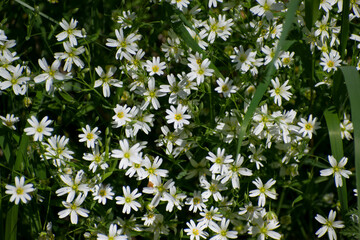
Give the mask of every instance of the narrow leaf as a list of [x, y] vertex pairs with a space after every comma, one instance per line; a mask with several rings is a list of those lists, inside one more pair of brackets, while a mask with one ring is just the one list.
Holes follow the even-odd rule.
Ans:
[[[350, 101], [352, 121], [354, 130], [354, 147], [356, 179], [356, 184], [358, 193], [360, 193], [360, 109], [359, 105], [360, 101], [360, 79], [359, 74], [357, 70], [354, 66], [344, 66], [340, 68], [344, 76], [345, 82], [348, 92]], [[358, 210], [360, 212], [360, 194], [358, 194], [357, 202]]]
[[17, 229], [18, 211], [18, 205], [13, 205], [9, 210], [7, 213], [6, 217], [5, 234], [5, 239], [8, 240], [16, 240], [17, 238]]

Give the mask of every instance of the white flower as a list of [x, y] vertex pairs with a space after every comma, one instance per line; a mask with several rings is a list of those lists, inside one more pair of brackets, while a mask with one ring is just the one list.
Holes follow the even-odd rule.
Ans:
[[183, 125], [187, 125], [191, 123], [186, 119], [190, 119], [192, 117], [189, 115], [184, 113], [187, 111], [187, 106], [182, 106], [180, 103], [175, 110], [175, 107], [171, 105], [170, 107], [170, 111], [168, 108], [166, 111], [167, 115], [168, 114], [165, 118], [167, 119], [167, 123], [169, 124], [174, 123], [174, 127], [175, 129], [179, 129], [183, 128]]
[[173, 180], [172, 179], [168, 180], [165, 184], [163, 184], [160, 178], [153, 178], [154, 182], [149, 181], [148, 187], [143, 187], [143, 192], [149, 194], [155, 194], [149, 206], [150, 208], [154, 208], [159, 204], [160, 200], [167, 201], [175, 201], [175, 200], [172, 195], [168, 193], [168, 190], [175, 184]]
[[340, 55], [338, 51], [332, 49], [329, 54], [325, 52], [322, 53], [322, 55], [320, 65], [324, 66], [323, 67], [323, 70], [329, 72], [332, 70], [336, 71], [337, 67], [341, 66], [341, 59]]
[[300, 135], [302, 132], [302, 136], [304, 137], [308, 135], [311, 140], [313, 132], [315, 135], [316, 133], [316, 129], [320, 128], [319, 123], [316, 122], [317, 118], [315, 116], [314, 120], [311, 113], [308, 118], [308, 120], [306, 120], [303, 118], [299, 119], [302, 121], [297, 124], [302, 128], [300, 128], [299, 133]]
[[232, 155], [226, 155], [225, 157], [225, 149], [217, 148], [217, 154], [215, 155], [214, 153], [210, 152], [209, 152], [207, 157], [205, 158], [208, 160], [213, 163], [213, 164], [209, 170], [214, 174], [220, 173], [222, 176], [226, 171], [227, 173], [227, 167], [226, 165], [233, 162]]
[[70, 72], [72, 68], [72, 65], [73, 63], [81, 69], [84, 67], [84, 62], [77, 56], [85, 52], [85, 48], [82, 46], [81, 46], [78, 48], [72, 47], [70, 43], [71, 42], [63, 42], [63, 46], [65, 50], [65, 52], [55, 53], [55, 58], [57, 59], [61, 59], [61, 60], [65, 59], [64, 70], [65, 71]]
[[159, 167], [160, 167], [163, 161], [159, 156], [156, 156], [151, 162], [148, 156], [145, 156], [143, 164], [145, 168], [145, 171], [143, 176], [140, 176], [141, 179], [148, 177], [150, 182], [154, 182], [156, 181], [155, 179], [156, 177], [159, 181], [161, 178], [162, 177], [167, 177], [169, 171], [164, 169], [160, 169]]
[[327, 169], [323, 170], [320, 171], [320, 175], [323, 176], [327, 176], [334, 175], [336, 188], [337, 187], [342, 187], [343, 184], [342, 180], [342, 176], [346, 178], [350, 178], [349, 177], [350, 174], [351, 176], [352, 172], [348, 170], [345, 170], [344, 168], [348, 160], [348, 158], [344, 157], [343, 156], [339, 162], [335, 161], [337, 160], [331, 155], [329, 155], [328, 158], [330, 164], [332, 168]]
[[210, 63], [209, 59], [205, 59], [199, 64], [193, 63], [195, 62], [191, 62], [187, 65], [191, 68], [191, 72], [187, 74], [188, 77], [190, 81], [196, 79], [197, 81], [197, 85], [200, 85], [204, 80], [205, 76], [212, 76], [214, 71], [213, 69], [209, 68]]
[[231, 178], [233, 188], [236, 189], [236, 188], [240, 188], [240, 183], [239, 176], [250, 176], [252, 175], [252, 171], [249, 169], [241, 166], [244, 160], [244, 157], [240, 155], [237, 155], [236, 161], [228, 166], [228, 170], [224, 175], [223, 173], [224, 176], [221, 181], [222, 184], [224, 184]]
[[182, 8], [187, 8], [188, 4], [190, 3], [189, 0], [171, 0], [171, 4], [176, 4], [176, 7], [181, 11], [184, 9]]
[[265, 13], [265, 15], [267, 18], [269, 20], [273, 18], [273, 15], [271, 11], [275, 10], [276, 11], [282, 10], [281, 9], [282, 7], [273, 0], [256, 0], [256, 2], [260, 5], [257, 5], [251, 8], [250, 10], [254, 15], [263, 16]]
[[323, 225], [320, 229], [319, 228], [315, 234], [316, 234], [318, 238], [322, 237], [327, 231], [328, 233], [329, 240], [337, 240], [337, 236], [334, 228], [344, 228], [344, 222], [342, 221], [334, 221], [336, 216], [336, 211], [330, 210], [328, 217], [328, 219], [327, 219], [322, 216], [318, 214], [315, 217], [316, 220]]
[[112, 192], [112, 188], [109, 184], [105, 186], [102, 184], [98, 185], [95, 185], [94, 189], [93, 190], [94, 201], [98, 200], [98, 203], [102, 203], [104, 206], [106, 203], [107, 199], [112, 200], [115, 194], [116, 193]]
[[68, 194], [66, 201], [69, 202], [73, 201], [76, 195], [76, 193], [80, 191], [84, 193], [84, 196], [86, 196], [89, 190], [88, 184], [82, 183], [81, 182], [84, 172], [85, 171], [81, 170], [77, 172], [75, 179], [73, 179], [68, 175], [60, 175], [61, 180], [68, 186], [64, 187], [63, 187], [57, 190], [56, 191], [57, 196], [61, 196], [67, 194]]
[[60, 81], [65, 79], [69, 77], [63, 74], [58, 70], [61, 64], [60, 60], [55, 60], [50, 67], [49, 67], [45, 58], [43, 58], [38, 60], [39, 65], [44, 72], [34, 78], [35, 83], [39, 83], [45, 81], [46, 81], [46, 83], [45, 88], [47, 92], [50, 92], [52, 88], [53, 80], [53, 79], [60, 80]]
[[211, 240], [219, 240], [236, 239], [237, 237], [237, 231], [228, 231], [228, 227], [230, 223], [230, 220], [225, 218], [222, 218], [220, 226], [214, 222], [210, 222], [209, 227], [210, 229], [216, 233], [218, 234], [209, 239]]
[[208, 210], [205, 208], [203, 212], [200, 212], [200, 215], [204, 218], [198, 219], [198, 222], [207, 226], [208, 226], [211, 224], [217, 224], [213, 221], [221, 221], [222, 217], [222, 215], [219, 211], [219, 209], [213, 206], [211, 206], [210, 210]]
[[207, 200], [202, 198], [201, 193], [200, 191], [194, 191], [194, 194], [192, 198], [188, 198], [185, 203], [186, 205], [190, 205], [189, 207], [189, 211], [197, 212], [197, 210], [199, 210], [201, 211], [206, 208], [206, 204], [204, 202], [208, 201]]
[[177, 104], [178, 102], [178, 98], [185, 99], [188, 94], [185, 91], [186, 84], [187, 84], [185, 80], [181, 80], [178, 84], [177, 82], [174, 75], [172, 73], [169, 75], [167, 75], [167, 80], [168, 78], [169, 85], [160, 85], [160, 92], [165, 93], [163, 94], [170, 93], [169, 102], [171, 104]]
[[136, 18], [136, 13], [129, 10], [127, 11], [123, 11], [121, 16], [118, 17], [118, 21], [117, 21], [121, 26], [123, 29], [130, 28], [131, 28], [133, 23]]
[[86, 195], [80, 194], [74, 201], [73, 203], [68, 202], [64, 201], [62, 203], [66, 208], [66, 209], [61, 211], [58, 213], [59, 217], [60, 218], [64, 218], [69, 215], [70, 215], [70, 219], [72, 224], [77, 224], [78, 222], [78, 215], [82, 216], [83, 217], [88, 217], [88, 214], [90, 211], [86, 209], [80, 207], [81, 205], [84, 201], [86, 197]]
[[224, 97], [231, 97], [231, 93], [237, 93], [235, 92], [239, 89], [237, 87], [232, 85], [232, 82], [234, 82], [227, 77], [226, 77], [224, 82], [224, 80], [220, 78], [216, 81], [218, 85], [219, 86], [214, 89], [219, 93], [222, 93]]
[[83, 133], [78, 135], [79, 139], [79, 142], [86, 142], [88, 148], [94, 148], [95, 146], [95, 142], [96, 144], [100, 136], [97, 136], [101, 133], [99, 129], [98, 131], [98, 127], [95, 127], [92, 131], [89, 125], [86, 125], [85, 128], [82, 128]]
[[214, 200], [217, 201], [222, 201], [223, 199], [223, 197], [220, 192], [227, 189], [223, 184], [219, 183], [220, 182], [216, 180], [212, 180], [211, 183], [208, 182], [205, 177], [202, 177], [200, 181], [200, 186], [207, 190], [203, 192], [202, 191], [201, 197], [207, 200], [211, 197], [209, 196], [213, 196]]
[[103, 234], [99, 233], [97, 235], [97, 240], [125, 240], [129, 238], [125, 235], [120, 235], [118, 234], [117, 225], [115, 224], [111, 224], [109, 228], [109, 234], [107, 236]]
[[210, 9], [213, 5], [213, 7], [217, 7], [217, 2], [221, 2], [222, 4], [223, 0], [209, 0], [208, 5], [208, 6]]
[[70, 25], [65, 19], [61, 19], [63, 20], [58, 24], [64, 29], [64, 31], [56, 35], [57, 41], [62, 41], [68, 38], [71, 45], [71, 47], [76, 46], [77, 45], [77, 41], [76, 37], [82, 38], [85, 37], [80, 30], [75, 29], [77, 24], [77, 20], [75, 20], [72, 18], [70, 22]]
[[160, 104], [157, 98], [158, 97], [166, 96], [164, 95], [167, 94], [160, 91], [160, 90], [155, 88], [155, 79], [152, 77], [151, 76], [148, 82], [148, 89], [146, 90], [142, 90], [144, 91], [143, 95], [145, 96], [145, 103], [144, 101], [141, 107], [141, 110], [145, 110], [148, 106], [150, 102], [155, 110], [159, 109], [160, 108]]
[[136, 189], [131, 192], [130, 187], [128, 186], [124, 187], [123, 185], [122, 190], [123, 188], [124, 197], [118, 196], [115, 199], [117, 200], [116, 204], [123, 205], [124, 205], [122, 213], [130, 214], [132, 208], [134, 211], [138, 211], [138, 208], [142, 207], [140, 206], [142, 205], [138, 202], [134, 200], [142, 195], [141, 193], [138, 193], [138, 189]]
[[156, 74], [160, 76], [164, 74], [163, 70], [166, 68], [165, 62], [160, 62], [160, 57], [153, 57], [153, 59], [152, 61], [148, 60], [146, 62], [144, 65], [146, 69], [149, 73], [150, 76], [154, 76], [152, 75]]
[[69, 139], [64, 136], [61, 137], [56, 135], [51, 137], [48, 140], [48, 144], [44, 143], [46, 147], [46, 151], [45, 156], [50, 158], [54, 160], [55, 164], [55, 166], [59, 166], [61, 165], [63, 161], [61, 160], [68, 159], [66, 160], [73, 159], [72, 155], [74, 152], [68, 149], [66, 145], [68, 144], [69, 140]]
[[105, 161], [104, 163], [105, 152], [101, 153], [100, 153], [98, 144], [97, 146], [96, 144], [95, 148], [92, 149], [92, 153], [84, 153], [83, 158], [84, 160], [91, 161], [91, 163], [89, 166], [89, 170], [93, 170], [92, 171], [94, 174], [98, 166], [103, 170], [104, 170], [109, 167], [107, 163]]
[[236, 55], [232, 55], [229, 57], [233, 60], [230, 60], [234, 63], [236, 63], [236, 66], [235, 66], [237, 70], [241, 70], [243, 72], [247, 72], [250, 68], [254, 66], [254, 64], [258, 61], [255, 59], [256, 55], [256, 51], [252, 51], [252, 49], [251, 48], [244, 51], [244, 49], [242, 45], [240, 45], [239, 48], [235, 47], [234, 50]]
[[113, 123], [113, 127], [116, 128], [117, 128], [126, 124], [126, 123], [131, 121], [131, 119], [133, 116], [131, 113], [131, 108], [126, 105], [122, 106], [118, 104], [117, 104], [115, 108], [113, 109], [115, 113], [115, 115], [111, 118], [114, 120]]
[[344, 139], [345, 137], [348, 141], [349, 140], [353, 139], [351, 133], [352, 133], [354, 129], [353, 128], [353, 124], [348, 118], [344, 112], [344, 117], [343, 122], [340, 123], [341, 134], [341, 138]]
[[121, 150], [117, 149], [112, 150], [112, 152], [111, 156], [114, 158], [120, 158], [121, 160], [119, 164], [119, 169], [125, 169], [129, 167], [132, 163], [136, 163], [140, 164], [142, 160], [140, 156], [140, 153], [142, 148], [139, 143], [137, 143], [130, 147], [127, 139], [123, 139], [125, 140], [119, 140], [119, 142]]
[[124, 57], [126, 56], [130, 58], [131, 55], [135, 55], [137, 50], [138, 50], [138, 46], [136, 42], [137, 41], [141, 39], [141, 35], [133, 33], [129, 34], [125, 39], [124, 35], [123, 30], [121, 27], [118, 31], [118, 29], [115, 30], [115, 35], [116, 33], [117, 40], [109, 39], [108, 37], [107, 41], [106, 46], [111, 47], [116, 47], [117, 49], [116, 55], [115, 58], [120, 60]]
[[0, 120], [1, 120], [3, 125], [10, 128], [10, 129], [15, 130], [16, 130], [16, 127], [13, 125], [17, 122], [19, 122], [19, 118], [14, 116], [14, 114], [7, 114], [6, 117], [0, 116]]
[[0, 76], [6, 80], [2, 82], [0, 82], [0, 90], [4, 90], [10, 87], [12, 87], [13, 91], [15, 95], [24, 95], [26, 92], [27, 88], [26, 84], [30, 79], [29, 77], [21, 76], [23, 75], [22, 70], [23, 72], [24, 67], [18, 64], [16, 67], [12, 66], [8, 66], [7, 70], [8, 69], [10, 73], [5, 69], [6, 68], [0, 67]]
[[31, 116], [31, 118], [27, 120], [31, 127], [28, 127], [23, 130], [26, 132], [26, 135], [33, 135], [34, 137], [34, 141], [42, 141], [44, 135], [47, 136], [51, 136], [51, 132], [53, 131], [53, 128], [46, 127], [52, 123], [52, 120], [48, 120], [48, 117], [46, 116], [39, 122], [35, 116]]
[[258, 201], [258, 206], [263, 207], [265, 206], [266, 201], [266, 197], [268, 197], [275, 200], [277, 197], [277, 195], [274, 189], [271, 189], [271, 187], [277, 182], [271, 178], [271, 179], [267, 181], [267, 182], [264, 186], [261, 179], [259, 178], [258, 178], [251, 182], [256, 185], [256, 186], [258, 189], [249, 191], [249, 196], [251, 197], [255, 197], [259, 196]]
[[273, 230], [279, 227], [279, 222], [275, 220], [271, 220], [266, 222], [261, 219], [258, 221], [255, 222], [257, 223], [255, 227], [253, 227], [252, 231], [251, 231], [254, 236], [258, 234], [259, 234], [258, 238], [256, 239], [260, 240], [264, 240], [268, 238], [269, 237], [277, 240], [281, 239], [281, 234], [278, 233], [274, 231]]
[[336, 4], [337, 0], [322, 0], [321, 2], [320, 0], [319, 9], [323, 8], [322, 9], [327, 13], [331, 10], [333, 5]]
[[116, 70], [116, 67], [112, 66], [109, 67], [107, 72], [105, 73], [102, 67], [98, 66], [95, 70], [100, 77], [100, 79], [97, 79], [94, 84], [94, 88], [101, 86], [103, 87], [103, 93], [104, 97], [109, 97], [110, 95], [110, 86], [122, 87], [123, 85], [123, 83], [117, 79], [112, 78]]
[[208, 237], [208, 233], [203, 230], [207, 227], [205, 224], [201, 223], [195, 224], [195, 223], [191, 218], [190, 223], [188, 222], [186, 223], [187, 225], [189, 227], [183, 230], [190, 236], [190, 240], [200, 240], [200, 237], [205, 239]]
[[10, 202], [14, 202], [15, 200], [15, 204], [18, 205], [20, 201], [20, 200], [24, 203], [26, 203], [31, 200], [31, 196], [27, 193], [30, 193], [34, 191], [33, 184], [28, 184], [24, 185], [25, 183], [25, 177], [23, 176], [22, 175], [20, 179], [16, 175], [15, 180], [15, 186], [13, 186], [8, 184], [4, 187], [8, 190], [5, 191], [5, 193], [11, 195], [10, 200]]
[[284, 84], [280, 86], [280, 83], [278, 77], [276, 77], [274, 82], [273, 78], [271, 81], [274, 89], [272, 89], [269, 91], [271, 95], [269, 96], [274, 97], [274, 102], [279, 106], [283, 105], [282, 104], [282, 98], [286, 99], [288, 102], [290, 98], [292, 94], [292, 93], [288, 91], [291, 87], [292, 86], [287, 86], [289, 80], [286, 80]]

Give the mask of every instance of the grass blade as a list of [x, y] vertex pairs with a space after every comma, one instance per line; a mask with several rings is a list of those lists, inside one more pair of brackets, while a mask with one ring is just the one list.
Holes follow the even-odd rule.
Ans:
[[[354, 131], [354, 147], [355, 165], [356, 185], [358, 193], [360, 193], [360, 109], [359, 105], [360, 101], [360, 94], [359, 96], [360, 88], [360, 79], [359, 74], [357, 70], [354, 66], [344, 66], [340, 68], [344, 76], [346, 86], [348, 91], [350, 102], [351, 110], [351, 114]], [[358, 194], [357, 201], [357, 205], [360, 217], [360, 194]]]
[[345, 59], [346, 53], [346, 49], [347, 43], [349, 36], [349, 16], [350, 0], [343, 0], [342, 19], [341, 29], [340, 36], [340, 52], [342, 59]]
[[13, 205], [9, 210], [7, 213], [6, 218], [5, 235], [5, 239], [8, 240], [16, 240], [17, 236], [17, 229], [18, 211], [18, 205]]
[[285, 18], [283, 30], [272, 62], [267, 66], [265, 80], [258, 85], [257, 89], [253, 98], [248, 108], [241, 126], [238, 138], [238, 143], [236, 151], [236, 155], [238, 155], [240, 151], [243, 139], [246, 133], [247, 128], [257, 107], [266, 91], [270, 83], [272, 77], [275, 72], [274, 60], [278, 58], [280, 50], [284, 50], [285, 45], [289, 47], [286, 40], [295, 17], [298, 6], [300, 1], [297, 0], [290, 1], [288, 10]]
[[[334, 157], [338, 162], [344, 155], [343, 148], [343, 144], [341, 136], [340, 121], [336, 112], [335, 111], [335, 107], [327, 108], [324, 112], [325, 119], [327, 124], [329, 135], [331, 148], [331, 152]], [[343, 214], [344, 217], [348, 210], [347, 192], [346, 181], [343, 181], [343, 186], [339, 188], [337, 188], [339, 198], [341, 206], [341, 210]]]
[[310, 31], [315, 22], [319, 13], [319, 8], [320, 0], [305, 0], [305, 20], [306, 26]]

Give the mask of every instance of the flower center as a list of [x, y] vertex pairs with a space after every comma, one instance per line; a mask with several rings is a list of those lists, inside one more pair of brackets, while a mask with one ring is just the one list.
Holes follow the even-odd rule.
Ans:
[[225, 92], [227, 92], [229, 89], [227, 85], [225, 83], [222, 87], [222, 91]]
[[224, 160], [220, 157], [217, 157], [215, 161], [216, 164], [221, 164], [223, 161]]
[[334, 67], [334, 62], [331, 60], [330, 59], [327, 63], [327, 66], [330, 68]]
[[175, 114], [175, 120], [180, 121], [182, 119], [182, 115], [180, 114]]
[[99, 191], [99, 195], [103, 197], [107, 195], [107, 194], [105, 189], [102, 189]]
[[124, 41], [123, 40], [120, 44], [121, 47], [124, 48], [127, 46], [126, 42]]
[[200, 75], [203, 75], [204, 73], [204, 71], [201, 67], [198, 71], [199, 76]]
[[124, 117], [124, 112], [118, 112], [117, 115], [117, 117], [121, 119], [122, 118]]
[[92, 133], [88, 133], [86, 136], [86, 137], [88, 140], [92, 140], [94, 137]]
[[227, 237], [227, 231], [226, 230], [222, 230], [220, 233], [220, 235], [225, 237], [226, 235]]
[[98, 154], [97, 156], [95, 156], [94, 160], [96, 163], [100, 163], [101, 162], [101, 158]]
[[284, 64], [287, 65], [290, 63], [290, 58], [286, 57], [288, 58], [284, 58], [283, 61]]
[[158, 72], [159, 71], [159, 67], [155, 65], [155, 66], [152, 67], [152, 71], [154, 72]]
[[12, 85], [18, 84], [17, 83], [17, 79], [16, 78], [12, 78], [10, 81]]
[[269, 11], [270, 9], [270, 7], [267, 3], [266, 1], [263, 7], [265, 11]]
[[155, 170], [154, 168], [149, 168], [148, 171], [150, 175], [154, 174]]
[[247, 58], [247, 55], [245, 54], [240, 54], [239, 60], [242, 62], [245, 62]]
[[35, 130], [39, 133], [43, 132], [43, 128], [41, 127], [39, 127]]
[[197, 229], [193, 229], [192, 231], [193, 235], [198, 236], [199, 234], [199, 230]]
[[305, 129], [308, 130], [308, 131], [312, 129], [312, 125], [310, 123], [306, 123], [308, 124], [305, 124]]
[[130, 203], [132, 201], [131, 197], [126, 197], [125, 200], [126, 203]]
[[17, 195], [22, 195], [24, 192], [23, 188], [17, 188], [16, 191]]
[[266, 189], [263, 187], [262, 187], [258, 190], [260, 190], [260, 193], [265, 193]]
[[130, 153], [126, 152], [124, 155], [124, 158], [129, 158], [130, 157]]
[[212, 192], [216, 192], [217, 190], [217, 186], [213, 184], [211, 184], [209, 188], [210, 191]]

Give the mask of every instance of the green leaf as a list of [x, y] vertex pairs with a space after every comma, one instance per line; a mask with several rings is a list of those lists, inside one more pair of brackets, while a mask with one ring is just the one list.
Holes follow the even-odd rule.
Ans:
[[293, 0], [289, 2], [289, 7], [286, 14], [283, 30], [272, 62], [270, 62], [266, 69], [267, 74], [266, 75], [264, 81], [259, 84], [252, 100], [248, 108], [241, 126], [238, 138], [238, 143], [236, 151], [236, 155], [238, 155], [240, 151], [242, 144], [243, 139], [245, 135], [249, 124], [255, 111], [258, 106], [270, 83], [272, 77], [275, 72], [274, 60], [278, 58], [280, 51], [286, 49], [283, 47], [288, 47], [290, 46], [286, 38], [288, 36], [289, 32], [294, 20], [298, 6], [300, 1], [298, 0]]
[[303, 199], [302, 195], [300, 195], [292, 202], [292, 206], [293, 208], [295, 204], [303, 200]]
[[6, 217], [5, 234], [5, 239], [8, 240], [16, 240], [17, 238], [17, 230], [18, 212], [18, 205], [13, 205], [9, 210], [7, 213]]
[[6, 161], [9, 163], [11, 155], [11, 152], [9, 144], [9, 140], [7, 136], [5, 136], [5, 131], [2, 129], [0, 129], [0, 147], [2, 150], [4, 154]]
[[[360, 193], [360, 107], [359, 108], [360, 98], [360, 79], [359, 74], [357, 70], [354, 66], [344, 66], [340, 68], [344, 76], [345, 82], [348, 92], [350, 101], [352, 121], [354, 130], [354, 144], [355, 158], [356, 184], [358, 193]], [[357, 200], [357, 204], [359, 212], [360, 210], [360, 194], [359, 194]]]
[[343, 0], [343, 7], [341, 17], [342, 15], [342, 20], [340, 36], [340, 54], [343, 60], [346, 56], [346, 49], [347, 43], [349, 36], [349, 16], [350, 4], [350, 0]]
[[319, 8], [320, 0], [305, 0], [305, 22], [306, 26], [310, 31], [312, 27], [317, 19], [318, 13], [319, 15]]

